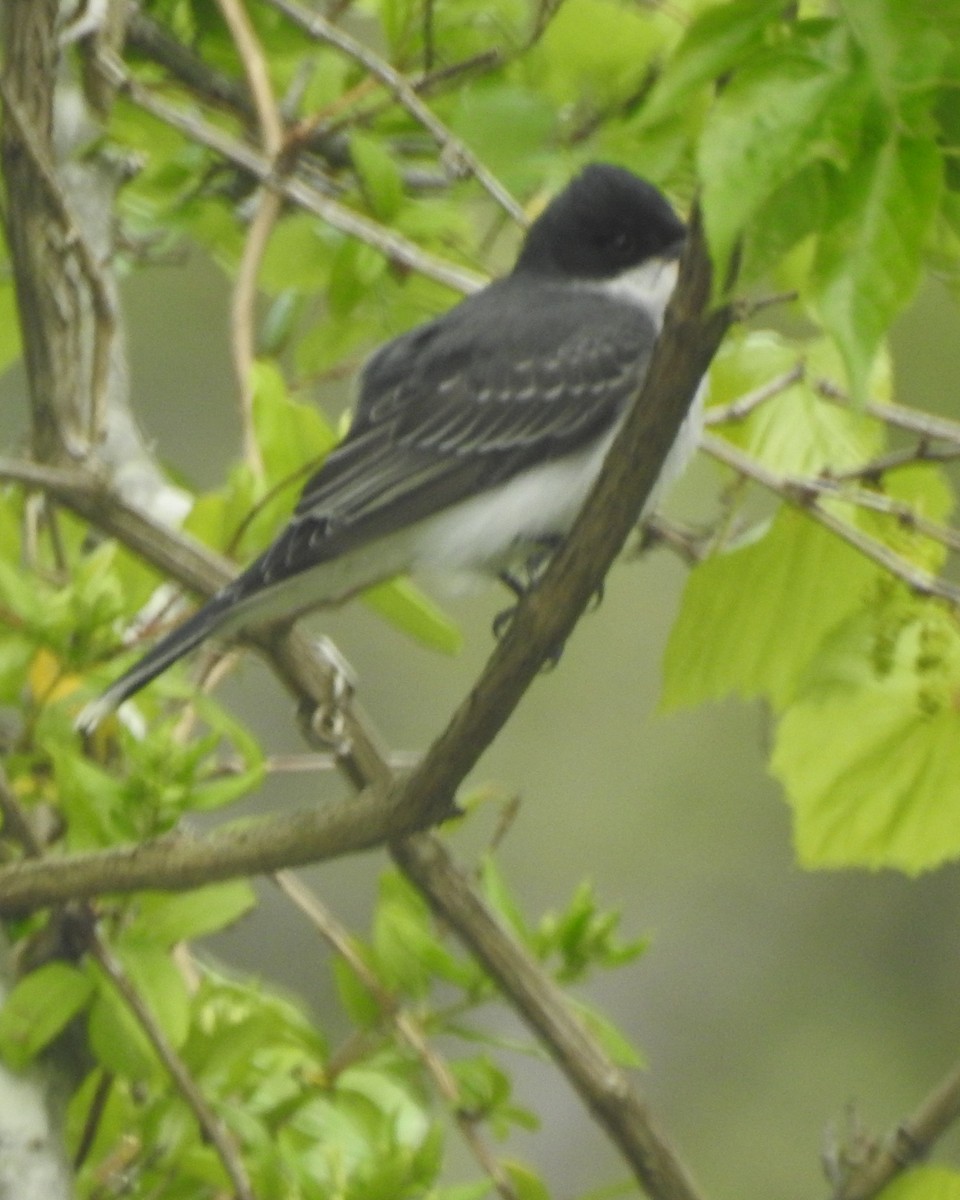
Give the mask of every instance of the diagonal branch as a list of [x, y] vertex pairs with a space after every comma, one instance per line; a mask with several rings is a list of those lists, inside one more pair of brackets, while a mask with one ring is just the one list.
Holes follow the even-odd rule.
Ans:
[[540, 584], [520, 602], [506, 635], [498, 644], [478, 682], [404, 786], [398, 805], [442, 819], [451, 811], [455, 789], [510, 716], [543, 665], [561, 649], [637, 521], [690, 404], [691, 399], [730, 321], [726, 308], [710, 309], [710, 266], [699, 223], [695, 217], [679, 279], [647, 377], [609, 453], [599, 477], [568, 539], [553, 558]]
[[[457, 787], [505, 723], [542, 666], [563, 645], [635, 523], [688, 408], [690, 399], [727, 325], [727, 310], [707, 311], [710, 292], [709, 262], [697, 225], [647, 378], [610, 452], [600, 476], [567, 542], [558, 552], [537, 589], [525, 597], [474, 688], [416, 768], [406, 777], [394, 781], [371, 736], [367, 770], [353, 764], [360, 782], [372, 784], [346, 806], [331, 806], [299, 818], [300, 841], [291, 846], [291, 829], [273, 821], [261, 824], [256, 844], [247, 829], [227, 836], [230, 851], [226, 858], [211, 852], [212, 839], [166, 839], [140, 847], [129, 859], [127, 850], [67, 857], [49, 869], [45, 880], [33, 880], [29, 894], [22, 891], [27, 863], [0, 872], [0, 909], [48, 903], [58, 876], [57, 894], [62, 896], [67, 874], [89, 894], [108, 883], [94, 864], [112, 863], [111, 891], [146, 886], [145, 870], [150, 863], [151, 886], [190, 887], [206, 869], [222, 879], [230, 874], [273, 870], [359, 849], [421, 829], [452, 815]], [[63, 496], [74, 509], [110, 531], [136, 530], [135, 547], [150, 552], [151, 562], [170, 561], [171, 544], [180, 552], [190, 543], [164, 535], [167, 555], [151, 551], [151, 541], [163, 529], [132, 511], [82, 491]], [[283, 678], [296, 684], [289, 648], [296, 636], [267, 629], [257, 643], [280, 651]], [[193, 556], [191, 584], [205, 592], [222, 569], [208, 552]], [[321, 690], [328, 704], [332, 677], [328, 670]], [[362, 723], [357, 721], [350, 735], [366, 736]]]

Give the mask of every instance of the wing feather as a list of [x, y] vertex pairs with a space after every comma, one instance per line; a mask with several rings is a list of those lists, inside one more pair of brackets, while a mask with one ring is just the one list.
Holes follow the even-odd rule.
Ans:
[[481, 490], [504, 482], [528, 466], [574, 453], [615, 423], [643, 379], [657, 332], [638, 306], [594, 292], [558, 288], [533, 310], [516, 302], [509, 276], [465, 301], [445, 316], [390, 342], [371, 358], [364, 370], [356, 413], [348, 436], [307, 483], [288, 528], [257, 564], [250, 590], [324, 562], [370, 540], [416, 522]]

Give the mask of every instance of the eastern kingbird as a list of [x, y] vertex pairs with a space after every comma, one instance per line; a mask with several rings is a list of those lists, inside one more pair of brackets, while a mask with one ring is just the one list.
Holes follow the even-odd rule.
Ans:
[[[242, 573], [154, 647], [82, 712], [78, 725], [85, 730], [205, 639], [342, 601], [362, 589], [406, 571], [505, 574], [569, 532], [631, 402], [643, 380], [675, 280], [686, 227], [656, 187], [617, 166], [596, 164], [586, 167], [530, 226], [512, 272], [471, 295], [445, 314], [390, 341], [372, 355], [360, 375], [358, 403], [348, 434], [305, 485], [293, 516], [275, 542]], [[681, 469], [695, 448], [698, 421], [692, 409], [657, 481], [659, 489]]]

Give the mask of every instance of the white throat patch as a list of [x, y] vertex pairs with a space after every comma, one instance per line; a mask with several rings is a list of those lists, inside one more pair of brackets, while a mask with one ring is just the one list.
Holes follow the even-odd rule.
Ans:
[[615, 278], [596, 283], [589, 283], [585, 286], [629, 302], [645, 309], [659, 331], [662, 326], [664, 313], [677, 281], [680, 262], [676, 259], [653, 258], [631, 268]]

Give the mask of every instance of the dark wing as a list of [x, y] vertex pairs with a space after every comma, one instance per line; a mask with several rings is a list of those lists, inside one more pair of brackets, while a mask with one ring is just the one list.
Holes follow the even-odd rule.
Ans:
[[253, 587], [273, 583], [419, 520], [509, 479], [528, 466], [572, 454], [611, 427], [635, 393], [649, 361], [657, 332], [639, 307], [594, 291], [541, 285], [536, 292], [518, 291], [510, 277], [465, 300], [451, 312], [392, 341], [375, 353], [364, 369], [356, 413], [349, 434], [306, 485], [288, 528], [255, 566]]

